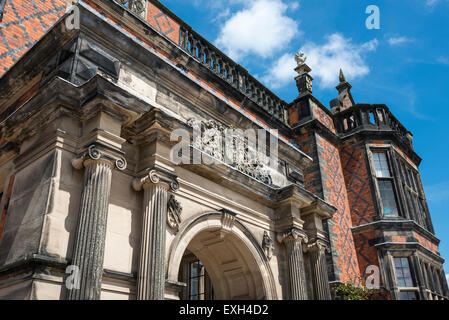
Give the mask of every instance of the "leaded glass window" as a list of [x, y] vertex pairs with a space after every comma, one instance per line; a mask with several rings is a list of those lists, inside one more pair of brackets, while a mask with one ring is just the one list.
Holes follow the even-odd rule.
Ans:
[[418, 289], [415, 285], [415, 281], [414, 281], [408, 258], [406, 257], [395, 257], [394, 260], [397, 285], [399, 289], [400, 299], [403, 300], [418, 300]]

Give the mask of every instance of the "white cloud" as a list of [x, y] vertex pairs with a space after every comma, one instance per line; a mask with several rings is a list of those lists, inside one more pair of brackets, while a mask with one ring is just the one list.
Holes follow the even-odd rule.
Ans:
[[338, 84], [339, 69], [342, 68], [347, 78], [351, 80], [368, 74], [370, 70], [364, 58], [365, 54], [370, 51], [374, 51], [378, 45], [378, 40], [374, 39], [368, 42], [361, 44], [354, 44], [350, 38], [346, 38], [338, 32], [327, 37], [327, 42], [321, 45], [318, 45], [312, 42], [306, 43], [301, 49], [307, 57], [307, 63], [312, 69], [312, 76], [319, 79], [319, 85], [325, 88], [334, 87]]
[[449, 197], [449, 181], [445, 181], [443, 182], [427, 186], [425, 186], [425, 189], [427, 197], [428, 202], [436, 206], [441, 206], [445, 205], [446, 202]]
[[432, 8], [436, 6], [438, 4], [442, 2], [449, 2], [449, 0], [426, 0], [426, 4], [428, 7], [432, 7]]
[[296, 74], [294, 70], [296, 66], [296, 63], [294, 59], [294, 54], [287, 53], [283, 55], [278, 59], [274, 62], [267, 74], [262, 77], [262, 81], [272, 89], [276, 89], [281, 87], [285, 85], [289, 82], [293, 80]]
[[429, 6], [433, 6], [439, 2], [439, 0], [426, 0], [426, 5]]
[[441, 64], [449, 66], [449, 58], [441, 56], [442, 57], [437, 58], [437, 62]]
[[413, 41], [414, 40], [407, 37], [403, 36], [401, 37], [392, 37], [388, 39], [388, 43], [392, 46], [400, 45], [403, 44], [408, 43]]
[[223, 48], [226, 53], [235, 59], [240, 59], [249, 55], [256, 55], [263, 58], [267, 58], [272, 56], [287, 46], [294, 37], [299, 34], [298, 23], [286, 15], [286, 11], [297, 9], [299, 5], [294, 3], [289, 6], [280, 0], [252, 0], [247, 3], [245, 8], [232, 14], [228, 20], [222, 26], [217, 40], [215, 41], [218, 47]]
[[[327, 42], [321, 45], [310, 42], [307, 43], [299, 50], [304, 52], [307, 57], [306, 63], [312, 68], [311, 75], [318, 81], [318, 85], [324, 88], [334, 88], [338, 83], [339, 69], [342, 68], [345, 74], [348, 79], [353, 79], [367, 75], [370, 70], [364, 58], [365, 53], [376, 50], [378, 44], [378, 40], [374, 39], [365, 43], [359, 44], [354, 44], [350, 38], [346, 38], [338, 32], [327, 37]], [[294, 54], [286, 53], [276, 60], [262, 79], [268, 85], [274, 89], [281, 87], [294, 79], [296, 74], [294, 70], [296, 66], [294, 58]]]

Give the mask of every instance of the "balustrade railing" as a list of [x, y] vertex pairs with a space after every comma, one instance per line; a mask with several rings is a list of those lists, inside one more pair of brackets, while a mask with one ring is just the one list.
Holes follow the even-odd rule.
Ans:
[[[265, 87], [253, 77], [242, 67], [234, 62], [218, 49], [216, 48], [200, 35], [194, 31], [186, 24], [181, 24], [180, 31], [180, 41], [179, 45], [195, 59], [238, 90], [268, 113], [270, 115], [283, 123], [288, 125], [288, 104]], [[115, 0], [119, 3], [133, 12], [139, 15], [143, 14], [146, 8], [146, 2], [149, 0]]]
[[182, 26], [180, 34], [180, 45], [183, 49], [191, 54], [195, 59], [235, 88], [245, 95], [269, 114], [284, 124], [288, 124], [288, 107], [287, 103], [279, 98], [260, 83], [243, 68], [234, 62], [219, 50], [198, 34], [189, 28]]
[[393, 131], [400, 139], [404, 143], [412, 147], [411, 134], [396, 118], [389, 110], [387, 106], [383, 105], [368, 105], [360, 104], [336, 114], [334, 118], [336, 128], [339, 134], [349, 134], [356, 131], [366, 130], [379, 131]]

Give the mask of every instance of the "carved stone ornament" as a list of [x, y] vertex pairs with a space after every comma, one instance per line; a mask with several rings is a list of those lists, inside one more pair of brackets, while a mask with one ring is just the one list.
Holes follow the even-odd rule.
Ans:
[[296, 61], [298, 66], [300, 66], [304, 64], [306, 62], [307, 58], [303, 52], [299, 52], [297, 53], [296, 53], [295, 57], [295, 61]]
[[323, 240], [314, 238], [316, 239], [310, 239], [305, 249], [305, 251], [309, 252], [314, 251], [319, 251], [323, 253], [326, 252], [330, 253], [330, 249], [326, 242]]
[[237, 130], [231, 127], [227, 127], [213, 120], [207, 121], [198, 121], [194, 119], [190, 119], [187, 124], [193, 128], [193, 140], [192, 147], [193, 147], [211, 156], [220, 162], [224, 162], [235, 169], [253, 178], [271, 186], [272, 182], [269, 166], [270, 159], [264, 154], [255, 150], [250, 149], [247, 137], [243, 136], [241, 130]]
[[293, 228], [285, 232], [278, 233], [277, 236], [277, 241], [281, 243], [291, 241], [300, 241], [304, 243], [308, 243], [308, 238], [304, 231], [301, 230], [297, 228]]
[[181, 217], [182, 209], [183, 209], [180, 203], [176, 200], [174, 195], [170, 193], [168, 201], [167, 222], [167, 223], [169, 227], [177, 231], [178, 233], [181, 222]]
[[170, 173], [163, 171], [159, 169], [148, 169], [148, 174], [141, 178], [134, 179], [133, 184], [133, 188], [137, 191], [141, 191], [143, 187], [146, 183], [151, 183], [155, 184], [164, 183], [168, 184], [172, 191], [175, 192], [180, 189], [179, 183], [176, 176]]
[[133, 12], [139, 15], [141, 15], [145, 10], [145, 4], [146, 0], [119, 0], [120, 4], [128, 8]]
[[109, 153], [99, 149], [97, 145], [91, 145], [86, 152], [78, 156], [72, 160], [72, 164], [75, 169], [81, 169], [84, 165], [85, 161], [90, 159], [93, 160], [99, 160], [103, 159], [108, 161], [114, 164], [117, 169], [121, 171], [125, 170], [127, 166], [127, 162], [125, 158], [121, 157], [117, 157]]
[[265, 231], [262, 243], [262, 248], [268, 260], [271, 260], [273, 254], [274, 246], [274, 242], [269, 235], [267, 231]]

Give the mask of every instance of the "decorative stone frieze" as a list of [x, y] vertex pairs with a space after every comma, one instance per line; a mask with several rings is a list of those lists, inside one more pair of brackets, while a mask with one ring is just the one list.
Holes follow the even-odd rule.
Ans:
[[[166, 229], [168, 209], [170, 205], [168, 197], [168, 190], [170, 189], [174, 192], [179, 189], [179, 184], [176, 176], [164, 170], [157, 168], [149, 169], [145, 177], [134, 179], [133, 186], [136, 191], [144, 190], [143, 211], [143, 216], [140, 258], [137, 285], [137, 300], [164, 300], [165, 278], [165, 255]], [[179, 211], [180, 206], [175, 203]]]
[[272, 181], [269, 165], [269, 159], [266, 155], [256, 150], [252, 150], [249, 146], [248, 140], [241, 130], [237, 130], [232, 127], [227, 127], [222, 124], [212, 120], [206, 121], [198, 121], [194, 119], [190, 119], [188, 123], [193, 129], [193, 141], [192, 146], [197, 149], [211, 156], [219, 161], [224, 162], [237, 170], [266, 184], [271, 185]]
[[99, 300], [101, 295], [101, 283], [103, 272], [103, 266], [108, 210], [111, 185], [112, 171], [114, 166], [120, 170], [124, 170], [127, 164], [125, 158], [119, 158], [99, 148], [95, 145], [91, 145], [87, 152], [75, 158], [72, 163], [75, 169], [86, 168], [84, 176], [84, 185], [80, 205], [78, 222], [72, 264], [79, 268], [80, 288], [68, 290], [68, 300]]

